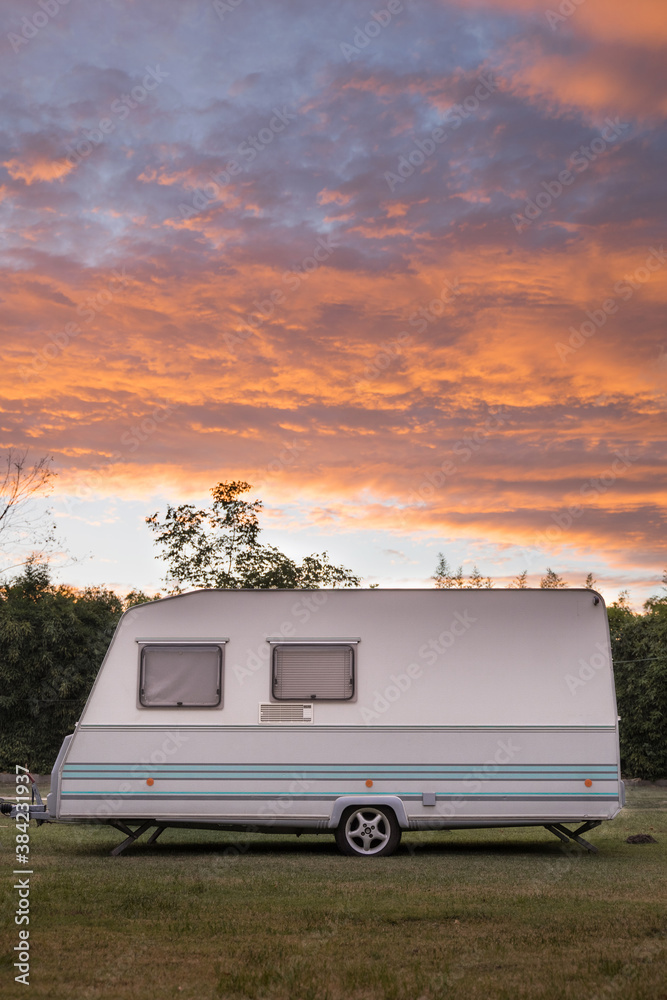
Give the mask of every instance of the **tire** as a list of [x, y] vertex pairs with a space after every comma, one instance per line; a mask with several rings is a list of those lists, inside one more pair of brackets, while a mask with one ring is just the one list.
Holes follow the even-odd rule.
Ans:
[[340, 822], [335, 832], [336, 843], [340, 851], [347, 855], [361, 857], [375, 857], [386, 856], [394, 853], [401, 839], [401, 831], [394, 813], [390, 808], [371, 805], [350, 806], [343, 812]]

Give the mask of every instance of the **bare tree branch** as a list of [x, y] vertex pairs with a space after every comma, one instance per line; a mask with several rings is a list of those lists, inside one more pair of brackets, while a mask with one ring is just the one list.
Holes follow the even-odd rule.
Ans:
[[[26, 459], [29, 452], [11, 448], [7, 452], [0, 474], [0, 557], [2, 561], [14, 555], [19, 555], [22, 548], [30, 546], [30, 555], [42, 557], [54, 540], [55, 525], [51, 521], [51, 510], [40, 510], [34, 501], [49, 495], [53, 487], [53, 480], [56, 474], [51, 467], [52, 456], [43, 456], [31, 466]], [[27, 560], [0, 569], [0, 574], [24, 565]]]

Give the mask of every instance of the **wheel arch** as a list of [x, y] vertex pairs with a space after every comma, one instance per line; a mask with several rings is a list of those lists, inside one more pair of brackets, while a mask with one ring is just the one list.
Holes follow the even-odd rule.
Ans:
[[385, 806], [392, 809], [400, 828], [406, 830], [410, 827], [403, 801], [400, 797], [391, 795], [361, 795], [352, 795], [342, 796], [335, 800], [330, 818], [327, 825], [329, 829], [334, 829], [339, 825], [343, 812], [351, 806]]

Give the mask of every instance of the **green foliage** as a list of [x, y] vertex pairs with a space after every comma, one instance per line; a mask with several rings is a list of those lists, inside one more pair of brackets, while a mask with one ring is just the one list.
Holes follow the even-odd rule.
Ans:
[[617, 601], [608, 608], [617, 698], [620, 718], [621, 761], [623, 772], [631, 776], [652, 780], [667, 775], [667, 596], [649, 598], [644, 607], [644, 614], [635, 613], [631, 610], [627, 593], [622, 593]]
[[23, 574], [0, 588], [0, 771], [13, 770], [18, 763], [38, 772], [50, 770], [65, 735], [73, 730], [123, 609], [123, 602], [113, 593], [102, 588], [91, 588], [81, 591], [51, 583], [47, 566], [30, 560]]
[[221, 482], [211, 490], [213, 502], [210, 508], [199, 510], [189, 503], [175, 508], [168, 505], [164, 521], [158, 521], [158, 512], [145, 520], [155, 535], [155, 543], [162, 548], [162, 557], [169, 564], [165, 582], [172, 593], [181, 593], [185, 588], [258, 589], [284, 588], [358, 587], [361, 579], [346, 568], [329, 563], [327, 552], [308, 556], [299, 564], [273, 546], [259, 544], [258, 537], [260, 530], [258, 515], [263, 507], [261, 499], [250, 502], [240, 499], [241, 494], [248, 492], [252, 487], [244, 481]]
[[474, 565], [466, 587], [477, 589], [489, 589], [493, 587], [493, 584], [490, 577], [483, 577], [480, 573], [476, 565]]
[[435, 572], [432, 578], [437, 589], [461, 589], [465, 588], [480, 589], [488, 589], [493, 587], [493, 581], [488, 577], [483, 577], [475, 564], [467, 583], [463, 574], [463, 567], [459, 566], [457, 570], [451, 569], [447, 560], [443, 553], [439, 553]]
[[540, 580], [540, 589], [558, 589], [567, 588], [568, 584], [554, 571], [548, 567], [545, 576]]
[[[51, 768], [65, 735], [74, 729], [123, 609], [154, 599], [134, 590], [123, 599], [102, 587], [80, 590], [52, 584], [46, 565], [30, 560], [22, 575], [0, 587], [0, 770], [13, 770], [16, 763], [29, 766], [33, 771], [46, 772]], [[648, 779], [667, 776], [667, 594], [650, 598], [644, 605], [644, 614], [633, 612], [626, 592], [608, 609], [619, 712], [622, 767], [626, 775]], [[325, 557], [307, 556], [299, 568], [275, 549], [262, 547], [263, 556], [253, 563], [253, 551], [238, 554], [237, 561], [245, 580], [285, 586], [288, 579], [295, 586], [318, 587], [323, 577], [349, 586], [349, 571], [328, 564]], [[457, 587], [462, 574], [452, 574], [443, 555], [438, 566], [447, 582], [436, 586]], [[266, 556], [267, 550], [274, 554], [272, 563]]]
[[455, 575], [444, 555], [441, 551], [438, 555], [438, 562], [433, 578], [436, 589], [450, 589], [456, 586], [456, 580], [462, 579], [462, 567], [460, 566]]

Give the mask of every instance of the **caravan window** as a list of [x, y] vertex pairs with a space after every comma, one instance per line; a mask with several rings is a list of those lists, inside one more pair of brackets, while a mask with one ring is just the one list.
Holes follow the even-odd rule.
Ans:
[[140, 705], [147, 707], [215, 707], [220, 705], [222, 700], [222, 649], [216, 645], [147, 645], [142, 648], [140, 676]]
[[273, 656], [273, 697], [277, 700], [350, 700], [354, 694], [354, 648], [350, 645], [336, 645], [332, 644], [310, 645], [303, 644], [295, 645], [274, 645]]

